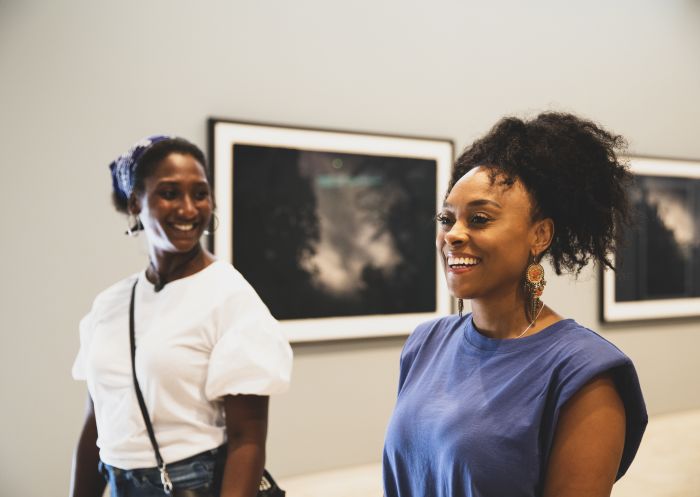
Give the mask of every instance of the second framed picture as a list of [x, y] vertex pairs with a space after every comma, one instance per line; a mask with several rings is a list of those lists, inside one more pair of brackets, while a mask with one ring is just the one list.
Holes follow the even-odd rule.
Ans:
[[604, 271], [602, 277], [601, 319], [606, 322], [616, 322], [700, 316], [700, 162], [658, 158], [632, 157], [629, 162], [635, 179], [630, 194], [635, 213], [633, 228], [626, 233], [626, 242], [615, 254], [616, 271]]
[[209, 119], [210, 154], [219, 223], [212, 246], [218, 258], [231, 261], [255, 289], [294, 342], [408, 334], [421, 321], [449, 313], [450, 302], [435, 249], [435, 215], [443, 202], [455, 148], [450, 140], [311, 129]]

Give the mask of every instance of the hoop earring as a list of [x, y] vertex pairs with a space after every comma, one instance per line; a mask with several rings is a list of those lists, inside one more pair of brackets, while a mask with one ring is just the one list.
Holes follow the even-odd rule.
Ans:
[[457, 298], [457, 304], [458, 314], [460, 318], [463, 317], [464, 305], [463, 299], [459, 298], [458, 300]]
[[534, 257], [533, 260], [528, 266], [525, 275], [525, 288], [528, 295], [528, 304], [527, 309], [529, 312], [529, 319], [534, 321], [537, 311], [537, 310], [541, 303], [540, 297], [542, 296], [546, 281], [544, 277], [544, 268]]
[[212, 234], [218, 229], [219, 225], [219, 221], [218, 217], [215, 212], [212, 212], [212, 221], [213, 227], [210, 231], [208, 228], [203, 231], [204, 235], [208, 236]]
[[134, 214], [130, 213], [127, 216], [127, 229], [124, 234], [131, 237], [137, 237], [140, 231], [143, 227], [138, 216]]

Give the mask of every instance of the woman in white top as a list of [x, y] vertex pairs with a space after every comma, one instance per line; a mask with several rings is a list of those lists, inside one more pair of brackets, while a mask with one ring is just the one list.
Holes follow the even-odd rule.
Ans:
[[254, 497], [264, 468], [269, 395], [287, 390], [291, 372], [292, 352], [278, 325], [254, 290], [231, 265], [218, 260], [199, 243], [211, 220], [214, 205], [204, 156], [196, 146], [180, 138], [154, 136], [141, 141], [110, 165], [113, 182], [113, 201], [118, 211], [128, 214], [128, 235], [143, 231], [148, 242], [149, 264], [145, 271], [122, 280], [98, 295], [89, 314], [80, 322], [80, 350], [73, 367], [73, 377], [86, 380], [89, 394], [85, 420], [75, 453], [71, 489], [72, 497], [100, 497], [108, 480], [113, 497], [165, 495], [153, 450], [136, 396], [132, 377], [129, 335], [130, 299], [134, 291], [135, 371], [160, 451], [175, 489], [201, 489], [204, 495], [219, 495]]

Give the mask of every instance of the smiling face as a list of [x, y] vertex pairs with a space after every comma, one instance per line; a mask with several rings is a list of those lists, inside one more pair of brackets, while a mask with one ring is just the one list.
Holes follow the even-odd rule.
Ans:
[[156, 165], [151, 173], [144, 181], [144, 189], [133, 198], [131, 212], [139, 215], [151, 248], [161, 253], [186, 253], [198, 246], [203, 232], [208, 225], [212, 214], [213, 204], [210, 187], [203, 166], [189, 154], [171, 153]]
[[548, 219], [532, 222], [532, 199], [520, 181], [516, 180], [512, 185], [504, 185], [502, 177], [497, 176], [492, 184], [490, 169], [478, 167], [471, 170], [456, 183], [445, 200], [443, 209], [438, 216], [439, 227], [436, 244], [444, 266], [448, 286], [454, 297], [466, 299], [493, 299], [510, 298], [521, 295], [524, 271], [531, 257], [544, 251], [551, 240], [552, 222]]

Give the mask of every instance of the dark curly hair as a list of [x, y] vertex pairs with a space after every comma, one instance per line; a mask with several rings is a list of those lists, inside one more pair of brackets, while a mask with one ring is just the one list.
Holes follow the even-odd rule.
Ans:
[[[202, 151], [194, 144], [182, 138], [177, 137], [157, 142], [149, 147], [138, 160], [134, 173], [133, 195], [138, 195], [144, 192], [145, 185], [145, 181], [154, 171], [156, 165], [172, 153], [178, 153], [191, 156], [203, 166], [207, 180], [211, 185], [211, 180], [205, 157]], [[128, 214], [128, 199], [113, 188], [112, 197], [112, 202], [118, 212]]]
[[571, 114], [548, 112], [528, 121], [513, 117], [502, 118], [486, 135], [469, 146], [457, 160], [453, 168], [449, 186], [449, 191], [461, 177], [474, 167], [481, 166], [491, 169], [491, 182], [500, 181], [509, 186], [519, 179], [529, 193], [533, 202], [532, 219], [552, 218], [554, 225], [554, 234], [552, 242], [546, 253], [550, 256], [556, 273], [561, 274], [563, 269], [577, 274], [592, 258], [595, 263], [615, 269], [608, 255], [621, 240], [623, 227], [629, 224], [631, 218], [627, 187], [632, 178], [627, 166], [617, 155], [627, 147], [623, 137], [610, 133], [594, 123]]

